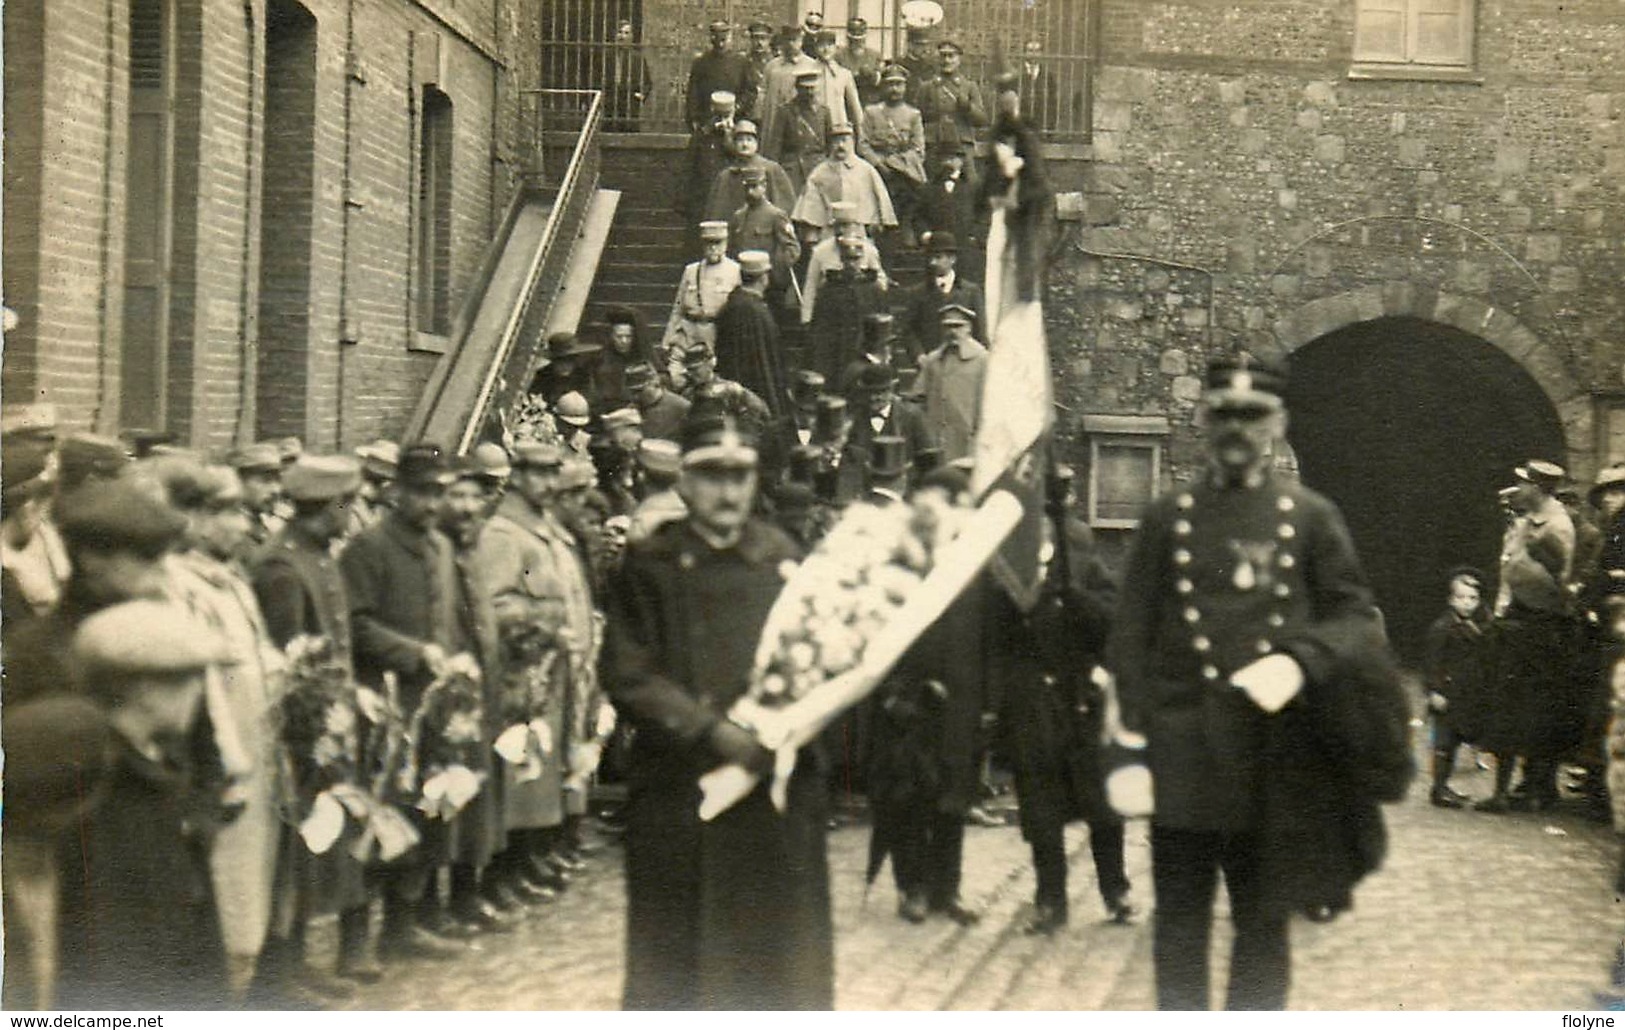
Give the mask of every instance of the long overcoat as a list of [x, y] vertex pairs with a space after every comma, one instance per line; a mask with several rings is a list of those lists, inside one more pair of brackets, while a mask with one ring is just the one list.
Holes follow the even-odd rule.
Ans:
[[823, 761], [815, 748], [803, 749], [783, 816], [774, 810], [765, 785], [712, 822], [700, 822], [698, 776], [720, 762], [707, 743], [711, 729], [743, 693], [766, 616], [782, 585], [778, 566], [799, 553], [786, 535], [763, 522], [750, 521], [737, 545], [713, 549], [686, 519], [662, 525], [649, 539], [630, 548], [609, 592], [607, 637], [601, 668], [606, 690], [635, 733], [628, 760], [627, 868], [628, 936], [625, 1006], [631, 1009], [829, 1009], [833, 1002], [833, 947], [826, 851]]

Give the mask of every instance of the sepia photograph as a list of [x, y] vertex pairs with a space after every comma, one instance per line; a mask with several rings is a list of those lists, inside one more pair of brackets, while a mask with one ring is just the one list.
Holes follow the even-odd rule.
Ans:
[[0, 1008], [82, 1025], [156, 1026], [170, 1013], [641, 1012], [1411, 1012], [1548, 1014], [1590, 1029], [1625, 1014], [1625, 0], [2, 0], [0, 493]]

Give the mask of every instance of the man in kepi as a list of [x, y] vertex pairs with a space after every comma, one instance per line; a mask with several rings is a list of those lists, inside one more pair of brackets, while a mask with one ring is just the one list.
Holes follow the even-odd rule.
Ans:
[[637, 728], [630, 754], [626, 854], [628, 952], [624, 1004], [627, 1009], [829, 1009], [833, 1002], [833, 946], [825, 841], [826, 805], [821, 755], [804, 748], [791, 781], [786, 812], [775, 811], [766, 784], [709, 823], [699, 821], [699, 776], [727, 762], [766, 772], [773, 760], [752, 731], [728, 720], [729, 707], [745, 692], [758, 639], [782, 583], [777, 566], [798, 556], [798, 549], [782, 532], [750, 516], [757, 486], [755, 441], [724, 416], [694, 418], [685, 428], [680, 486], [690, 516], [661, 525], [648, 539], [631, 546], [611, 588], [601, 679], [619, 711]]
[[[1107, 662], [1117, 676], [1124, 726], [1147, 735], [1154, 795], [1151, 841], [1156, 904], [1154, 954], [1159, 1009], [1209, 1008], [1208, 958], [1215, 889], [1222, 871], [1235, 933], [1226, 1003], [1229, 1009], [1283, 1008], [1289, 977], [1288, 914], [1303, 910], [1323, 919], [1349, 905], [1352, 886], [1371, 866], [1382, 830], [1377, 802], [1401, 795], [1413, 771], [1407, 738], [1408, 707], [1389, 663], [1380, 623], [1344, 521], [1332, 502], [1271, 470], [1271, 453], [1285, 433], [1284, 376], [1244, 356], [1209, 367], [1203, 407], [1208, 468], [1199, 478], [1152, 503], [1143, 515], [1126, 572]], [[1360, 755], [1359, 767], [1331, 762], [1329, 754]]]

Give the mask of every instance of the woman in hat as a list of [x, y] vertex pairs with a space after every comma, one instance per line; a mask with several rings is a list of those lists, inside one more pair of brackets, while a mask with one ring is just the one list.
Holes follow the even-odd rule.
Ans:
[[611, 410], [631, 402], [631, 393], [625, 381], [625, 371], [628, 366], [645, 362], [654, 363], [653, 349], [643, 335], [640, 318], [634, 309], [624, 306], [615, 306], [606, 310], [607, 342], [592, 370], [592, 393], [603, 410]]

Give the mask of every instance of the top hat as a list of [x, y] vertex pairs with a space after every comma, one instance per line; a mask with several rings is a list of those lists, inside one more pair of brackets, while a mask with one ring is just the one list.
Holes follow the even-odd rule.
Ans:
[[823, 455], [822, 448], [812, 445], [797, 445], [790, 453], [785, 476], [791, 482], [812, 484]]
[[867, 470], [871, 480], [893, 480], [905, 476], [910, 470], [907, 445], [907, 441], [900, 436], [875, 436], [871, 441], [867, 464]]
[[832, 443], [839, 439], [848, 417], [846, 399], [825, 394], [818, 397], [812, 438], [820, 443]]

